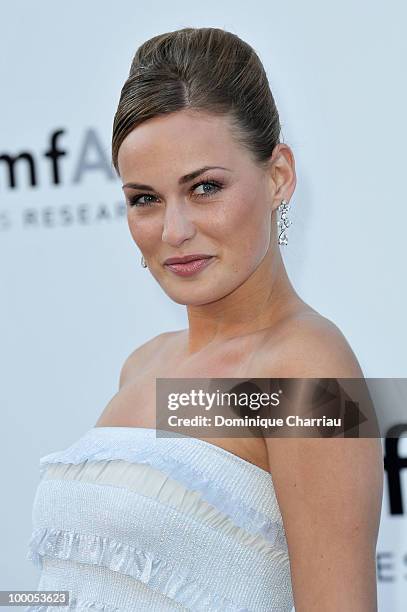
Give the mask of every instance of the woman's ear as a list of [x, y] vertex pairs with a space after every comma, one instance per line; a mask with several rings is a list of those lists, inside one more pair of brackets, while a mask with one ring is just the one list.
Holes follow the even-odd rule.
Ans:
[[270, 188], [273, 194], [272, 199], [272, 211], [276, 210], [283, 200], [289, 202], [296, 187], [296, 180], [295, 161], [294, 156], [290, 147], [284, 143], [278, 143], [275, 147], [269, 161], [269, 171]]

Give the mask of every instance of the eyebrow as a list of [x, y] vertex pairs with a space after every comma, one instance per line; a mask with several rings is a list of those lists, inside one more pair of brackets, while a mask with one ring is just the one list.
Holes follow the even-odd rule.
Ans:
[[[232, 171], [228, 168], [220, 166], [205, 166], [201, 168], [194, 171], [183, 176], [179, 178], [178, 184], [181, 185], [186, 183], [194, 179], [201, 174], [206, 171], [212, 169], [217, 169], [215, 168], [226, 170], [230, 172]], [[132, 182], [130, 182], [123, 185], [122, 188], [123, 189], [126, 187], [143, 190], [149, 190], [154, 191], [153, 187], [148, 185]]]

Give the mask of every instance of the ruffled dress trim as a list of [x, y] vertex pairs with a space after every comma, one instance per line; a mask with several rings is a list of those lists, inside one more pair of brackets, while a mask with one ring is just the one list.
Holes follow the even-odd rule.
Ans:
[[[27, 558], [42, 569], [42, 556], [50, 556], [79, 562], [104, 566], [109, 569], [132, 577], [141, 581], [155, 590], [197, 612], [251, 612], [248, 608], [239, 607], [230, 600], [221, 596], [217, 595], [194, 579], [191, 572], [186, 571], [182, 573], [174, 572], [164, 560], [152, 557], [149, 553], [113, 539], [96, 535], [89, 535], [52, 528], [38, 528], [33, 531], [29, 545]], [[115, 612], [116, 608], [111, 606], [91, 607], [100, 605], [94, 602], [83, 602], [82, 607], [105, 612]], [[49, 606], [37, 606], [29, 608], [30, 612], [45, 612]], [[91, 550], [91, 560], [89, 556]]]
[[[161, 471], [168, 476], [178, 481], [188, 489], [200, 492], [203, 498], [222, 512], [230, 516], [236, 524], [253, 535], [262, 535], [269, 543], [287, 551], [287, 544], [284, 526], [282, 522], [266, 515], [246, 503], [239, 497], [226, 490], [203, 472], [192, 466], [188, 460], [184, 463], [169, 454], [163, 455], [156, 445], [133, 446], [131, 449], [123, 447], [97, 448], [81, 447], [80, 442], [95, 430], [100, 428], [94, 428], [73, 446], [65, 450], [52, 453], [40, 459], [40, 474], [42, 478], [49, 463], [67, 463], [78, 464], [82, 462], [91, 461], [113, 460], [118, 459], [134, 463], [143, 463]], [[272, 490], [273, 486], [271, 476], [260, 468], [250, 464], [254, 469], [259, 471], [260, 480], [259, 488], [267, 486]], [[216, 451], [220, 449], [202, 440], [192, 439], [198, 442], [203, 442]], [[269, 480], [265, 484], [264, 477], [270, 476]], [[256, 482], [251, 480], [252, 486]], [[269, 508], [272, 510], [272, 501]], [[247, 462], [240, 458], [243, 463]]]

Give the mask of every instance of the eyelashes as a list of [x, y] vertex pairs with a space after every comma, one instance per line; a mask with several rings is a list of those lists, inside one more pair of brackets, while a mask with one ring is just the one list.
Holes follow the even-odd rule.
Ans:
[[[223, 184], [218, 181], [212, 179], [208, 179], [195, 184], [191, 189], [192, 193], [197, 187], [204, 186], [209, 186], [213, 188], [209, 191], [199, 194], [195, 194], [195, 197], [200, 198], [205, 198], [210, 197], [216, 193], [217, 193], [223, 188]], [[132, 196], [129, 199], [129, 205], [132, 207], [143, 207], [152, 206], [154, 202], [152, 201], [157, 198], [151, 194], [145, 193]], [[152, 200], [145, 200], [144, 202], [138, 201], [142, 198], [152, 198]]]

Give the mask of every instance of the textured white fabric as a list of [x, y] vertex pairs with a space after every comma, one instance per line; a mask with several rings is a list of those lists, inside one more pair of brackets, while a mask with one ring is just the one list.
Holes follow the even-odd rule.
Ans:
[[[185, 436], [157, 437], [155, 429], [122, 427], [94, 427], [67, 449], [41, 458], [41, 478], [33, 505], [33, 528], [28, 557], [42, 568], [38, 590], [66, 590], [70, 592], [71, 609], [106, 612], [175, 610], [249, 612], [291, 612], [293, 604], [288, 553], [284, 529], [270, 474], [226, 450], [202, 440]], [[26, 611], [64, 610], [68, 607], [30, 606]]]

